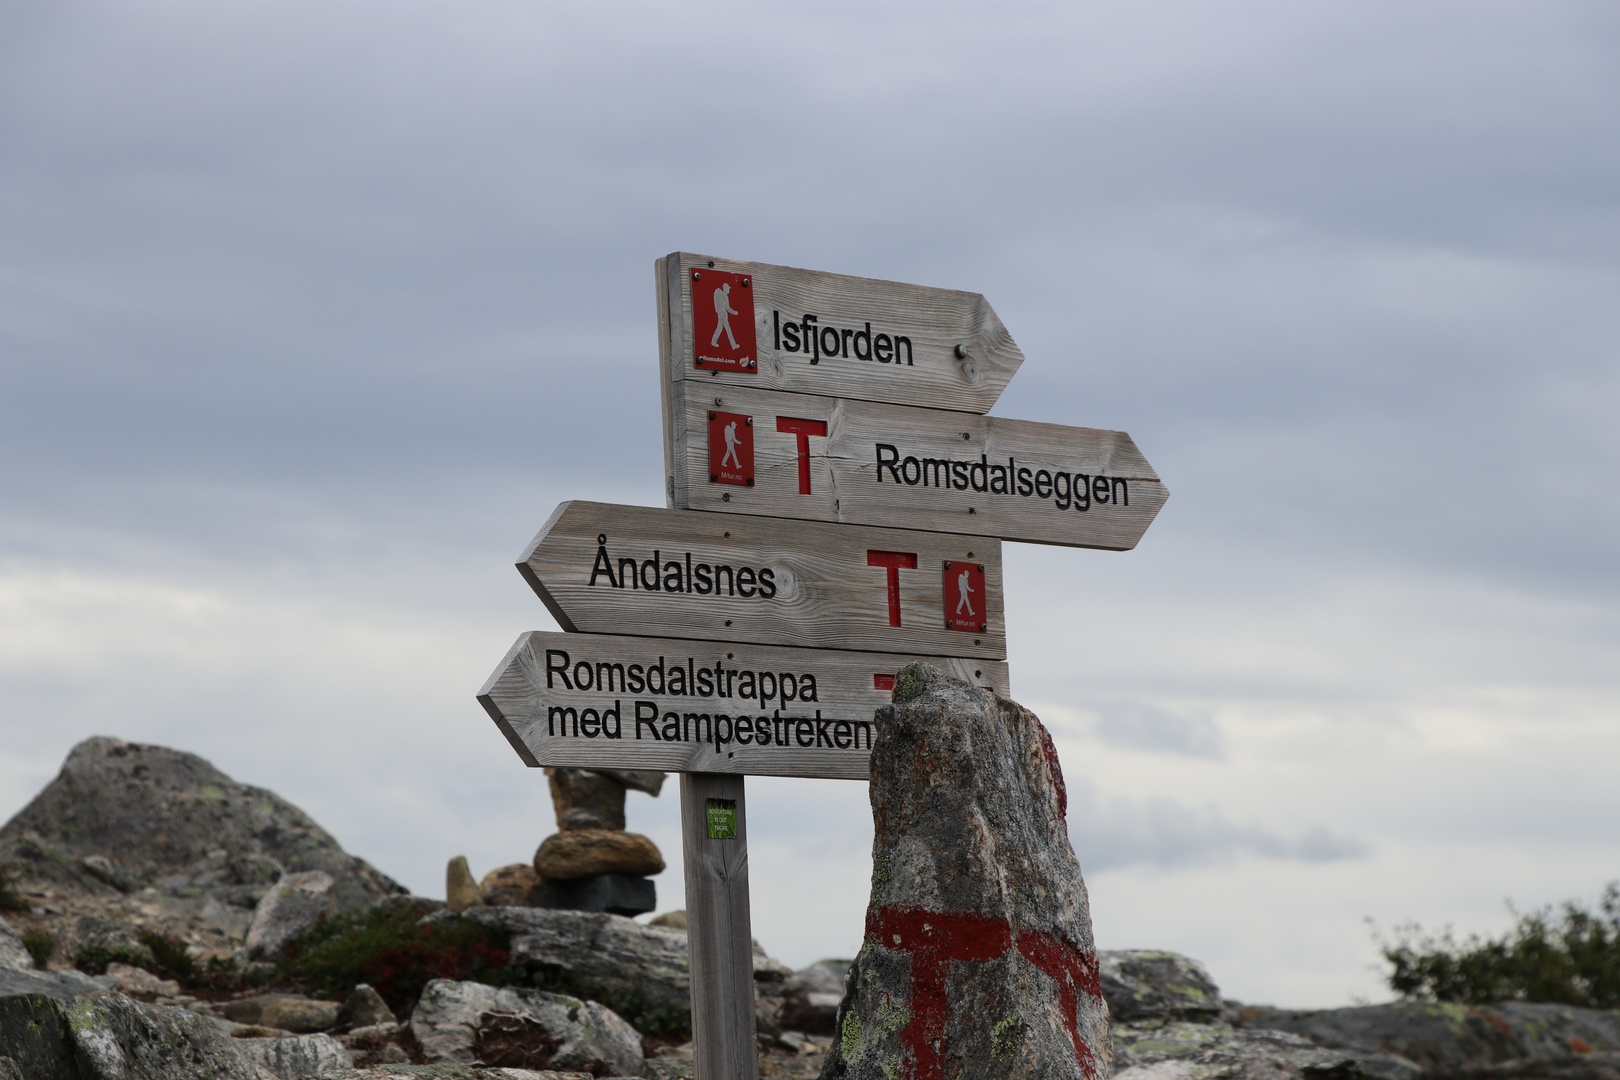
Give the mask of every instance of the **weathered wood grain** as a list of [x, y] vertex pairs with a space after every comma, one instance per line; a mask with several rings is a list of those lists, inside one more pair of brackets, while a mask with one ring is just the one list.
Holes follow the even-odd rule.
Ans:
[[[874, 676], [889, 676], [918, 659], [1009, 697], [1008, 669], [1005, 661], [933, 657], [625, 636], [530, 631], [520, 637], [480, 691], [478, 699], [525, 763], [532, 766], [564, 766], [857, 779], [868, 778], [870, 726], [874, 710], [890, 701], [890, 690], [877, 688]], [[738, 674], [727, 679], [730, 696], [703, 692], [698, 670], [718, 667], [723, 671], [769, 673], [776, 692], [748, 696], [746, 681]], [[737, 741], [737, 720], [768, 718], [769, 744]], [[633, 664], [645, 671], [656, 663], [661, 669], [657, 692], [634, 682]], [[657, 714], [660, 738], [636, 723], [638, 702]], [[598, 664], [623, 664], [623, 673], [609, 672], [610, 690], [597, 689]], [[615, 710], [618, 738], [606, 735], [599, 720], [605, 710]], [[794, 675], [795, 695], [782, 702], [782, 672]], [[580, 662], [588, 665], [593, 686], [582, 690], [576, 679]], [[800, 700], [796, 689], [807, 685], [806, 674], [814, 677], [814, 701]], [[663, 739], [671, 713], [684, 738]], [[670, 670], [682, 667], [681, 693], [675, 693]], [[699, 693], [683, 693], [689, 682], [698, 685]], [[584, 720], [585, 709], [594, 710], [595, 722]]]
[[[935, 408], [987, 413], [1024, 360], [1022, 353], [986, 299], [981, 294], [678, 252], [656, 261], [664, 379], [693, 381], [707, 387], [736, 386], [879, 401], [904, 401]], [[752, 280], [753, 321], [758, 353], [758, 370], [746, 372], [699, 370], [694, 363], [692, 270], [747, 274]], [[908, 337], [911, 364], [855, 358], [857, 343], [838, 334], [841, 357], [789, 351], [780, 339], [780, 323], [808, 315], [816, 316], [816, 327]]]
[[[519, 559], [517, 567], [562, 627], [571, 632], [622, 634], [994, 659], [1006, 656], [1000, 542], [991, 538], [698, 513], [570, 500], [560, 506]], [[983, 566], [985, 595], [949, 603], [946, 593], [947, 567]], [[868, 556], [872, 551], [910, 554], [917, 568], [896, 571], [900, 625], [892, 626], [887, 570]], [[983, 629], [946, 629], [947, 615], [964, 615], [967, 607], [982, 617]], [[747, 568], [751, 580], [739, 587], [738, 571]], [[727, 583], [718, 589], [704, 580]]]
[[[685, 509], [991, 536], [1005, 540], [1118, 550], [1133, 548], [1167, 499], [1168, 491], [1126, 433], [802, 394], [733, 388], [699, 395], [699, 384], [689, 381], [670, 385], [672, 423], [665, 428], [673, 469], [668, 480], [674, 506]], [[747, 486], [710, 482], [708, 412], [717, 409], [753, 417], [754, 484]], [[936, 485], [943, 469], [923, 467], [924, 460], [981, 463], [985, 488], [995, 483], [993, 468], [1010, 465], [1014, 483], [1027, 467], [1030, 495], [973, 490], [981, 476], [970, 467], [964, 487]], [[778, 416], [825, 422], [828, 435], [808, 439], [810, 495], [801, 493], [798, 437], [776, 431]], [[1041, 471], [1057, 474], [1072, 488], [1075, 473], [1087, 477], [1086, 509], [1074, 497], [1036, 491]], [[892, 447], [904, 475], [904, 457], [917, 458], [919, 483], [897, 482], [888, 468], [878, 469], [879, 445]], [[1090, 493], [1098, 477], [1106, 477], [1107, 503]]]
[[[744, 777], [738, 775], [683, 773], [680, 785], [683, 855], [691, 977], [691, 1000], [695, 1076], [755, 1080], [759, 1058], [755, 1032], [755, 1013]], [[707, 826], [707, 810], [710, 799], [732, 802], [735, 810], [736, 838], [710, 839]]]

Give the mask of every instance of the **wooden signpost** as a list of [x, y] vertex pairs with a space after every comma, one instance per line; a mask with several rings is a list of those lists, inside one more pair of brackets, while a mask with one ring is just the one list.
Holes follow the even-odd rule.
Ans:
[[895, 672], [918, 660], [932, 663], [963, 679], [1007, 694], [1006, 662], [664, 638], [531, 631], [520, 637], [478, 697], [527, 765], [854, 779], [867, 779], [874, 709], [889, 703]]
[[1121, 550], [1134, 547], [1168, 497], [1166, 487], [1126, 433], [810, 395], [732, 388], [699, 397], [689, 384], [673, 386], [669, 410], [675, 422], [665, 425], [669, 496], [674, 506], [687, 509], [996, 536], [1004, 540]]
[[665, 383], [692, 381], [705, 388], [736, 386], [879, 401], [901, 401], [941, 409], [987, 413], [1023, 361], [1023, 355], [990, 305], [981, 294], [676, 252], [656, 262], [661, 357]]
[[996, 539], [890, 529], [864, 528], [571, 501], [560, 505], [519, 560], [518, 568], [566, 632], [613, 633], [958, 657], [1006, 658], [1000, 544]]
[[574, 501], [561, 504], [518, 560], [518, 569], [566, 632], [522, 634], [479, 693], [479, 700], [526, 765], [679, 771], [697, 1080], [757, 1080], [744, 775], [867, 779], [876, 709], [890, 702], [896, 672], [918, 659], [1009, 696], [1000, 541], [1007, 540], [1120, 550], [1133, 548], [1168, 497], [1165, 487], [1126, 433], [985, 417], [1024, 358], [983, 295], [682, 253], [656, 261], [667, 510]]

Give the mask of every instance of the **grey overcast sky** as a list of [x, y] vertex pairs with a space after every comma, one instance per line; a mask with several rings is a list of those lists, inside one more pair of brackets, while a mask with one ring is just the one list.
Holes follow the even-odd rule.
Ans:
[[[1229, 996], [1304, 1007], [1387, 997], [1367, 919], [1496, 932], [1520, 908], [1595, 894], [1620, 872], [1620, 491], [1620, 7], [1601, 3], [586, 4], [10, 2], [0, 23], [0, 818], [23, 806], [78, 740], [99, 733], [186, 749], [302, 805], [352, 850], [422, 893], [442, 895], [445, 860], [465, 853], [476, 873], [528, 858], [553, 825], [542, 775], [522, 767], [472, 697], [519, 631], [555, 626], [510, 565], [555, 504], [566, 497], [662, 505], [652, 261], [680, 249], [984, 292], [1028, 357], [996, 414], [1129, 431], [1169, 485], [1171, 501], [1135, 552], [1007, 547], [1007, 609], [1013, 692], [1052, 727], [1071, 789], [1070, 822], [1102, 947], [1173, 948], [1204, 960]], [[871, 842], [864, 784], [751, 780], [755, 936], [795, 966], [859, 948]], [[679, 862], [677, 802], [631, 795], [631, 822]], [[660, 878], [661, 908], [683, 905], [678, 864]]]

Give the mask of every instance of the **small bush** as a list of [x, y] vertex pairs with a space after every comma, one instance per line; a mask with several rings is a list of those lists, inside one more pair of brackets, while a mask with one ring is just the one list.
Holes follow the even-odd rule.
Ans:
[[416, 999], [428, 980], [441, 978], [507, 985], [522, 980], [522, 974], [511, 970], [505, 934], [462, 919], [419, 926], [417, 913], [376, 907], [368, 911], [327, 919], [287, 947], [285, 955], [277, 961], [272, 979], [289, 981], [311, 991], [335, 997], [346, 995], [356, 983], [367, 982], [397, 1011]]
[[650, 1003], [641, 993], [608, 988], [582, 981], [565, 969], [547, 964], [532, 974], [526, 982], [538, 989], [599, 1002], [617, 1013], [645, 1037], [660, 1041], [686, 1042], [692, 1037], [691, 1018], [688, 1010], [677, 1006]]
[[10, 865], [0, 864], [0, 911], [9, 911], [20, 912], [29, 910], [29, 904], [19, 891], [14, 877], [15, 871]]
[[48, 930], [41, 928], [32, 928], [20, 934], [19, 940], [31, 957], [36, 967], [44, 968], [55, 952], [57, 945], [56, 939]]
[[1518, 916], [1515, 928], [1498, 939], [1483, 939], [1475, 934], [1459, 944], [1448, 929], [1437, 936], [1424, 934], [1416, 923], [1399, 928], [1397, 943], [1380, 942], [1383, 957], [1392, 967], [1387, 984], [1406, 999], [1486, 1005], [1508, 1000], [1555, 1003], [1602, 1009], [1620, 1008], [1620, 882], [1611, 882], [1604, 890], [1595, 913], [1572, 901], [1563, 903], [1561, 914], [1555, 915], [1551, 907]]

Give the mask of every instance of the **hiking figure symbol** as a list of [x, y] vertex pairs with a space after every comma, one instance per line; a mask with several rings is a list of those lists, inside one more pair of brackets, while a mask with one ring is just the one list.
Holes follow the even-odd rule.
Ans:
[[973, 591], [970, 584], [970, 572], [964, 569], [958, 577], [959, 601], [953, 614], [961, 614], [964, 604], [967, 608], [967, 615], [976, 615], [969, 598]]
[[724, 426], [723, 433], [726, 445], [726, 450], [721, 462], [721, 466], [723, 469], [728, 462], [735, 461], [737, 468], [742, 469], [742, 464], [737, 452], [738, 438], [736, 431], [737, 421], [732, 421]]
[[718, 323], [711, 340], [711, 347], [717, 347], [722, 332], [728, 337], [732, 351], [741, 348], [729, 323], [729, 316], [739, 314], [739, 312], [731, 308], [729, 301], [730, 283], [726, 283], [714, 290], [713, 301]]

